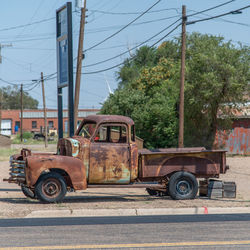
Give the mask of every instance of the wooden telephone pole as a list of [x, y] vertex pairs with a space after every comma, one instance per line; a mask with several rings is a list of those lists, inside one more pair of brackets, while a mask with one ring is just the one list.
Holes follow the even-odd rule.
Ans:
[[179, 113], [179, 131], [178, 146], [179, 148], [183, 148], [184, 146], [184, 92], [185, 72], [185, 64], [186, 44], [186, 19], [187, 21], [186, 12], [186, 7], [184, 4], [182, 7], [182, 39], [181, 58], [181, 68], [180, 87], [180, 94]]
[[42, 91], [43, 101], [44, 117], [44, 122], [45, 138], [45, 146], [47, 149], [48, 145], [48, 139], [47, 134], [48, 136], [47, 120], [46, 106], [45, 97], [44, 83], [43, 72], [41, 72], [41, 77]]
[[78, 113], [79, 100], [81, 76], [82, 63], [83, 57], [83, 49], [84, 33], [86, 14], [86, 0], [84, 0], [84, 6], [85, 7], [81, 8], [81, 13], [80, 30], [78, 48], [77, 67], [76, 75], [75, 90], [74, 109], [74, 126], [75, 130], [77, 129]]

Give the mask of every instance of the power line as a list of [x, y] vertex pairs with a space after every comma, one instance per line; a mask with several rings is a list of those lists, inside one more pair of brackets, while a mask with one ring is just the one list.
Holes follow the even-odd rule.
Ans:
[[201, 14], [208, 11], [215, 9], [228, 4], [233, 2], [237, 0], [231, 0], [229, 1], [228, 1], [219, 5], [206, 9], [190, 15], [187, 15], [187, 17], [190, 17], [196, 15]]
[[33, 65], [27, 62], [22, 62], [25, 63], [27, 65], [29, 64], [30, 65], [29, 68], [22, 64], [16, 62], [16, 61], [4, 56], [1, 56], [6, 60], [10, 62], [10, 63], [15, 65], [21, 68], [22, 68], [27, 71], [35, 73], [39, 73], [36, 71], [31, 70], [31, 65]]
[[[104, 47], [93, 49], [95, 51], [103, 50], [112, 49], [125, 47], [129, 44], [119, 44], [121, 45], [117, 45], [106, 47]], [[135, 44], [135, 42], [131, 45], [137, 45], [141, 43], [143, 42], [136, 42]], [[153, 39], [150, 41], [155, 41], [158, 39]]]
[[55, 19], [55, 17], [51, 17], [53, 18], [49, 18], [38, 21], [35, 22], [22, 25], [15, 26], [7, 28], [0, 29], [0, 32], [5, 31], [13, 30], [16, 29], [23, 28], [25, 27], [34, 25], [45, 22]]
[[84, 51], [85, 52], [92, 49], [96, 47], [113, 37], [122, 31], [130, 25], [136, 21], [144, 15], [155, 6], [162, 0], [159, 0], [154, 4], [141, 14], [126, 25], [122, 28], [116, 32], [109, 36], [103, 40], [92, 46]]
[[[116, 26], [111, 26], [99, 28], [94, 30], [87, 30], [86, 33], [89, 34], [103, 32], [119, 28], [124, 26], [118, 25], [114, 25]], [[164, 17], [166, 18], [155, 19], [148, 21], [141, 22], [137, 23], [131, 24], [131, 26], [136, 26], [144, 24], [152, 23], [166, 20], [178, 17], [180, 17], [180, 15], [174, 15], [176, 16]]]
[[55, 37], [47, 37], [43, 38], [39, 38], [29, 39], [18, 40], [6, 41], [4, 40], [5, 43], [9, 43], [24, 42], [35, 41], [40, 40], [44, 40], [55, 39]]
[[0, 79], [1, 81], [9, 85], [16, 86], [21, 85], [19, 84], [15, 84], [5, 80], [1, 78]]
[[[13, 83], [9, 81], [5, 80], [1, 78], [0, 77], [0, 81], [1, 81], [9, 85], [14, 86], [21, 86], [21, 84], [19, 84]], [[31, 86], [37, 83], [37, 81], [30, 83], [22, 84], [24, 86]], [[31, 79], [30, 81], [32, 81]]]
[[[114, 9], [121, 4], [122, 0], [119, 1], [119, 2], [114, 5], [116, 6], [111, 7], [109, 10], [109, 11]], [[95, 18], [89, 22], [91, 22], [95, 21], [104, 15], [103, 13], [97, 17], [93, 17]], [[89, 16], [96, 14], [92, 12]]]
[[37, 48], [25, 47], [12, 47], [12, 49], [21, 50], [40, 50], [44, 51], [42, 50], [49, 51], [55, 51], [56, 49], [41, 48]]
[[[28, 24], [31, 23], [41, 7], [44, 2], [45, 1], [41, 0], [39, 6], [38, 6], [30, 19]], [[16, 39], [21, 36], [22, 32], [23, 34], [24, 32], [27, 28], [29, 26], [27, 26], [23, 27], [23, 28], [15, 38]]]
[[[104, 72], [118, 67], [124, 64], [124, 62], [118, 64], [105, 69], [89, 72], [82, 73], [83, 75], [94, 74]], [[178, 25], [173, 28], [173, 29], [160, 39], [152, 45], [149, 47], [151, 48], [164, 39], [178, 28], [181, 24], [180, 22]], [[129, 59], [127, 60], [131, 60], [135, 58], [137, 56], [135, 55]]]
[[[56, 17], [50, 17], [52, 18], [43, 19], [38, 21], [32, 22], [25, 24], [14, 26], [7, 28], [0, 29], [0, 32], [5, 31], [13, 30], [16, 29], [23, 28], [25, 27], [34, 25], [50, 21], [56, 19]], [[72, 11], [72, 13], [74, 13], [77, 11]]]
[[[110, 30], [120, 28], [125, 26], [122, 25], [117, 25], [113, 26], [109, 26], [96, 29], [91, 30], [87, 30], [86, 33], [87, 34], [91, 34], [103, 32], [110, 31]], [[54, 39], [54, 35], [51, 35], [51, 36], [35, 38], [24, 39], [16, 40], [7, 40], [9, 41], [2, 40], [7, 43], [13, 42], [12, 43], [22, 42], [26, 42], [40, 40], [47, 40]], [[133, 24], [130, 25], [132, 26], [137, 26], [145, 24], [157, 22], [164, 21], [169, 19], [173, 19], [174, 18], [179, 17], [179, 15], [176, 15], [172, 16], [163, 18], [155, 19], [148, 21], [141, 22]], [[47, 35], [49, 34], [45, 34], [43, 35]], [[41, 36], [40, 34], [39, 36]], [[25, 37], [27, 37], [26, 35]], [[49, 50], [48, 48], [47, 50]]]
[[238, 9], [228, 12], [215, 16], [210, 17], [198, 20], [192, 21], [186, 23], [187, 25], [194, 24], [196, 23], [210, 20], [224, 16], [232, 14], [237, 14], [242, 10], [246, 9], [250, 7], [250, 5], [243, 7], [239, 9]]
[[[144, 12], [112, 12], [106, 11], [94, 10], [90, 10], [88, 11], [95, 12], [104, 14], [117, 15], [130, 15], [141, 14]], [[148, 11], [148, 13], [157, 13], [165, 11], [174, 10], [178, 13], [179, 13], [179, 10], [176, 8], [170, 8], [166, 9], [163, 9], [151, 11]]]
[[27, 92], [31, 91], [36, 88], [36, 87], [40, 85], [40, 81], [36, 81], [38, 82], [35, 82], [34, 86], [29, 89], [24, 90]]
[[[131, 50], [133, 50], [137, 48], [150, 41], [154, 38], [168, 29], [178, 22], [180, 19], [176, 20], [175, 22], [163, 29], [159, 32], [152, 36], [146, 40], [137, 45], [130, 49]], [[129, 53], [129, 51], [126, 51], [117, 55], [102, 61], [95, 63], [87, 65], [84, 66], [84, 68], [93, 66], [101, 64], [108, 61], [112, 60], [121, 56], [125, 54]]]
[[[237, 22], [221, 18], [218, 18], [218, 21], [222, 21], [225, 22], [239, 25], [243, 26], [250, 27], [250, 25], [245, 23]], [[211, 15], [205, 14], [201, 14], [208, 17], [213, 17]], [[189, 11], [191, 11], [197, 13], [199, 12], [189, 9]]]

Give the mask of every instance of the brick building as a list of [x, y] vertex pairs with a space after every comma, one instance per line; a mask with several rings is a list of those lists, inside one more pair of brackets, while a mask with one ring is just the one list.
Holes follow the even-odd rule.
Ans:
[[[41, 127], [44, 127], [44, 114], [43, 110], [23, 110], [23, 130], [25, 131], [36, 132], [40, 131]], [[20, 128], [21, 118], [21, 114], [20, 110], [2, 110], [1, 129], [1, 134], [10, 135], [15, 133], [15, 127]], [[56, 109], [47, 109], [47, 120], [49, 128], [54, 128], [58, 131], [58, 114]], [[99, 109], [80, 109], [78, 113], [78, 123], [86, 116], [95, 114], [99, 112]], [[64, 109], [63, 114], [63, 129], [66, 133], [68, 129], [68, 111]]]

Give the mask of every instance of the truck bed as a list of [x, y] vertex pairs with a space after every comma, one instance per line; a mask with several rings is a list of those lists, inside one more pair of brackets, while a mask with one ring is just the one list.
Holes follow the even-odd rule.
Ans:
[[144, 181], [158, 178], [160, 179], [164, 176], [168, 177], [172, 174], [179, 171], [184, 171], [189, 172], [193, 174], [197, 177], [203, 178], [214, 177], [219, 177], [219, 173], [225, 173], [227, 169], [226, 164], [226, 150], [206, 150], [203, 146], [198, 148], [180, 148], [158, 149], [148, 150], [150, 149], [145, 149], [139, 150], [139, 162], [140, 174], [139, 179]]

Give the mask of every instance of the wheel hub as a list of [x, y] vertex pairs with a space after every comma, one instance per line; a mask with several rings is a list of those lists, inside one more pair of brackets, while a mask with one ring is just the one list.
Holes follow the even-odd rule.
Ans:
[[179, 181], [176, 186], [176, 188], [177, 192], [181, 194], [181, 195], [185, 195], [189, 193], [191, 191], [191, 187], [189, 182], [185, 180], [181, 180], [183, 181]]
[[56, 180], [48, 180], [48, 181], [44, 183], [43, 188], [44, 194], [50, 197], [56, 196], [60, 191], [60, 187], [59, 182], [58, 184]]

